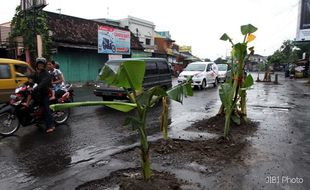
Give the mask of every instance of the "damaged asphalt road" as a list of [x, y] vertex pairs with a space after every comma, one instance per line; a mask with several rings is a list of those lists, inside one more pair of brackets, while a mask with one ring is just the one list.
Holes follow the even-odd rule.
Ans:
[[[138, 136], [129, 128], [124, 128], [122, 124], [127, 114], [103, 107], [82, 107], [73, 109], [67, 125], [59, 126], [54, 134], [44, 134], [34, 127], [21, 128], [15, 136], [0, 139], [0, 189], [72, 189], [85, 182], [106, 176], [112, 171], [130, 166], [130, 164], [111, 159], [110, 155], [131, 146], [137, 142]], [[276, 85], [261, 83], [256, 83], [253, 89], [248, 92], [248, 114], [250, 118], [260, 123], [257, 133], [248, 139], [251, 143], [251, 148], [246, 153], [244, 159], [246, 167], [237, 167], [232, 165], [210, 176], [203, 176], [197, 177], [197, 171], [177, 170], [173, 168], [167, 169], [176, 173], [176, 177], [200, 183], [202, 188], [219, 189], [305, 189], [310, 186], [310, 142], [309, 138], [310, 132], [310, 88], [303, 85], [304, 80], [294, 80], [286, 79], [281, 75], [279, 81], [282, 85]], [[195, 95], [186, 99], [182, 105], [172, 101], [169, 109], [171, 121], [170, 137], [186, 139], [203, 138], [210, 138], [215, 136], [205, 133], [184, 132], [184, 129], [190, 126], [194, 121], [215, 116], [220, 106], [220, 101], [218, 95], [218, 88], [209, 88], [203, 91], [195, 90]], [[160, 137], [159, 126], [160, 104], [151, 111], [148, 118], [149, 128], [148, 134], [152, 136], [152, 140]], [[76, 94], [75, 101], [94, 100], [100, 100], [92, 94], [91, 88], [78, 88]], [[303, 179], [303, 183], [270, 183], [266, 181], [273, 176], [294, 178], [298, 177]], [[185, 175], [189, 173], [193, 175]]]

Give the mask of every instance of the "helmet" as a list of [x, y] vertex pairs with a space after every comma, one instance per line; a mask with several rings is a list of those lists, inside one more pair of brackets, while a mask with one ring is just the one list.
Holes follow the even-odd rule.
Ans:
[[36, 60], [36, 68], [38, 64], [44, 64], [45, 67], [47, 65], [47, 63], [46, 59], [42, 57], [38, 57]]

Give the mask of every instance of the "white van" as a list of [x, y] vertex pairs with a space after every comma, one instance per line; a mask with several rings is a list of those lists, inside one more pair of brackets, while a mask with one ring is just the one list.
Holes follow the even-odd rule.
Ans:
[[178, 83], [180, 83], [187, 79], [188, 77], [192, 77], [193, 82], [191, 86], [197, 86], [201, 88], [199, 89], [203, 89], [206, 88], [209, 84], [213, 84], [214, 87], [216, 87], [218, 83], [218, 69], [217, 65], [213, 62], [193, 62], [188, 65], [180, 74], [178, 78]]

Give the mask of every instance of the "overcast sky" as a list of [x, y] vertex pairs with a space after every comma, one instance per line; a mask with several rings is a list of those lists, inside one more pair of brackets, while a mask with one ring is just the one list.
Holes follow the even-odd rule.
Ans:
[[[57, 12], [56, 10], [61, 8], [61, 13], [68, 15], [91, 19], [96, 18], [105, 18], [118, 19], [125, 18], [129, 15], [154, 22], [157, 31], [169, 31], [176, 43], [180, 45], [192, 45], [193, 54], [203, 58], [210, 58], [213, 60], [229, 53], [230, 48], [229, 44], [219, 40], [220, 36], [225, 32], [237, 41], [241, 39], [240, 29], [240, 25], [251, 23], [259, 29], [256, 33], [257, 38], [251, 45], [255, 46], [255, 53], [265, 55], [269, 55], [279, 48], [283, 41], [289, 39], [293, 40], [296, 34], [299, 0], [196, 0], [188, 1], [182, 0], [175, 1], [169, 0], [158, 0], [154, 1], [146, 0], [90, 0], [86, 1], [68, 0], [47, 0], [48, 6], [44, 9], [53, 12]], [[20, 0], [1, 0], [0, 13], [0, 23], [10, 21], [14, 14], [15, 8], [20, 2]]]

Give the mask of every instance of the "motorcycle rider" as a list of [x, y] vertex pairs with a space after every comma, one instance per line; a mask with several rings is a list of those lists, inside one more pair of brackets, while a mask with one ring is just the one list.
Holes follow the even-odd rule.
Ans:
[[44, 116], [44, 122], [46, 126], [47, 130], [45, 131], [48, 133], [53, 132], [55, 129], [54, 122], [53, 124], [53, 119], [50, 108], [49, 107], [49, 92], [51, 85], [51, 76], [47, 70], [46, 68], [47, 62], [45, 58], [41, 57], [40, 57], [36, 59], [36, 65], [35, 63], [36, 71], [32, 76], [29, 77], [33, 80], [33, 82], [38, 84], [38, 86], [37, 87], [33, 89], [33, 95], [38, 104], [42, 107]]

